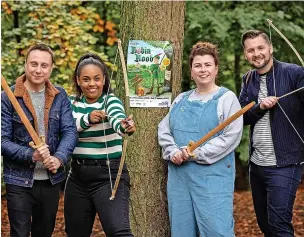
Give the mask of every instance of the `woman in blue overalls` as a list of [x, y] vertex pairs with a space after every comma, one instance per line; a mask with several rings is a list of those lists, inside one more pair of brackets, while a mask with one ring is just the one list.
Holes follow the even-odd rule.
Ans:
[[158, 130], [159, 142], [163, 149], [163, 158], [170, 161], [168, 167], [168, 180], [167, 187], [170, 223], [172, 237], [214, 237], [234, 237], [233, 198], [235, 173], [234, 150], [238, 145], [241, 139], [243, 123], [242, 117], [236, 120], [195, 150], [192, 159], [186, 148], [190, 140], [197, 141], [241, 108], [237, 98], [233, 92], [225, 88], [216, 85], [216, 79], [218, 71], [218, 53], [216, 45], [206, 42], [200, 42], [193, 46], [189, 59], [192, 80], [196, 83], [197, 88], [179, 95], [175, 100], [168, 115], [160, 122]]

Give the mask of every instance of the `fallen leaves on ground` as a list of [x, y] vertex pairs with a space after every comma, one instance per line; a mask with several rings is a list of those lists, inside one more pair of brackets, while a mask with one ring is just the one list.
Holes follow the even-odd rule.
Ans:
[[[257, 224], [252, 202], [251, 191], [236, 191], [234, 198], [234, 209], [235, 227], [235, 231], [236, 237], [262, 237], [263, 235], [259, 229]], [[294, 207], [293, 222], [296, 237], [304, 237], [304, 187], [298, 190], [296, 199]], [[61, 237], [66, 236], [64, 230], [63, 202], [63, 196], [61, 196], [59, 206], [54, 233], [52, 237]], [[9, 237], [9, 224], [8, 220], [6, 204], [6, 200], [3, 195], [1, 202], [1, 237]], [[100, 223], [98, 217], [96, 216], [94, 225], [91, 237], [105, 237], [105, 236]]]
[[[256, 217], [254, 211], [252, 200], [251, 191], [239, 191], [235, 192], [234, 199], [234, 209], [235, 227], [235, 231], [236, 237], [262, 237], [264, 236], [260, 230], [257, 224]], [[298, 190], [293, 212], [293, 224], [295, 232], [295, 237], [304, 237], [304, 223], [303, 225], [304, 219], [304, 187], [302, 187]]]

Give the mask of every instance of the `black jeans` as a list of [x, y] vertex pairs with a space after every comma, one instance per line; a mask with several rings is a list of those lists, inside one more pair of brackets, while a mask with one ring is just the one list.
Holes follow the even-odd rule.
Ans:
[[[64, 210], [66, 228], [65, 231], [69, 237], [89, 237], [91, 234], [96, 212], [99, 216], [103, 229], [108, 237], [120, 236], [121, 237], [133, 237], [130, 227], [129, 214], [130, 180], [126, 165], [124, 167], [120, 182], [117, 191], [115, 199], [111, 201], [110, 199], [111, 193], [111, 188], [109, 180], [108, 168], [104, 160], [94, 164], [80, 164], [74, 160], [71, 162], [71, 170], [65, 187]], [[112, 181], [114, 186], [114, 182], [117, 175], [120, 159], [110, 160]]]
[[10, 237], [26, 237], [30, 236], [30, 231], [32, 237], [51, 237], [54, 229], [59, 200], [60, 184], [52, 185], [50, 181], [48, 180], [41, 181], [35, 180], [32, 188], [24, 187], [8, 184], [6, 186], [7, 205], [10, 224]]
[[292, 165], [284, 167], [265, 167], [256, 165], [250, 161], [250, 181], [254, 207], [257, 218], [258, 224], [265, 237], [294, 237], [294, 230], [292, 225], [293, 207], [296, 195], [297, 189], [300, 183], [303, 169], [303, 166], [299, 165]]

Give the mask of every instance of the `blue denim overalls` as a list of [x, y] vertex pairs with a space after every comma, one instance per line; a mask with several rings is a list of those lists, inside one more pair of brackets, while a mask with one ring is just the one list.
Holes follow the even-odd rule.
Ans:
[[[235, 172], [234, 151], [224, 158], [214, 164], [208, 165], [199, 164], [193, 161], [186, 162], [179, 166], [170, 162], [168, 168], [168, 181], [167, 186], [171, 232], [172, 237], [196, 237], [200, 235], [203, 237], [234, 237], [233, 199]], [[212, 99], [204, 103], [200, 101], [189, 101], [188, 99], [192, 91], [186, 93], [182, 100], [173, 107], [170, 113], [170, 128], [176, 143], [179, 147], [187, 146], [190, 140], [197, 141], [218, 125], [219, 121], [217, 112], [218, 100], [224, 93], [228, 91], [226, 88], [221, 88], [218, 93], [214, 95]]]

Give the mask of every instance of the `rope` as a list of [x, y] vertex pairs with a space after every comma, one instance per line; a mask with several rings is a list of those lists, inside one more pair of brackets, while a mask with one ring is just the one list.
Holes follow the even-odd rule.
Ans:
[[[279, 102], [278, 100], [277, 103], [285, 116], [288, 121], [298, 136], [304, 145], [304, 141], [303, 138], [302, 138], [297, 130], [291, 121], [282, 107]], [[276, 98], [277, 96], [276, 89], [275, 76], [274, 70], [275, 72], [274, 63], [273, 66], [273, 78], [274, 92]], [[272, 25], [270, 20], [269, 22], [268, 20], [269, 26], [269, 31], [270, 41], [272, 45], [271, 29], [271, 26], [274, 27], [273, 23]], [[304, 88], [300, 88], [296, 90], [284, 95], [280, 97], [279, 98], [279, 99], [284, 97], [299, 90], [303, 89]]]
[[[108, 167], [109, 179], [110, 183], [111, 191], [112, 192], [113, 187], [111, 171], [110, 162], [108, 151], [108, 148], [106, 136], [104, 124], [104, 120], [103, 123], [103, 132], [105, 141], [106, 151], [107, 159], [106, 163]], [[110, 85], [114, 72], [113, 66], [112, 68], [111, 75], [110, 77], [109, 84], [105, 100], [105, 112], [106, 112], [108, 100], [108, 97], [110, 89]], [[115, 66], [116, 64], [117, 57], [118, 53], [118, 49], [117, 48], [116, 54], [113, 65]], [[109, 122], [109, 119], [108, 120]]]

